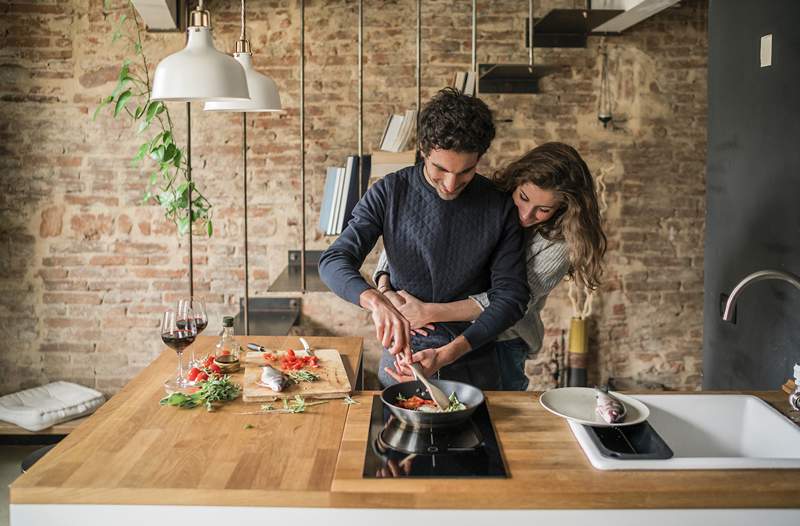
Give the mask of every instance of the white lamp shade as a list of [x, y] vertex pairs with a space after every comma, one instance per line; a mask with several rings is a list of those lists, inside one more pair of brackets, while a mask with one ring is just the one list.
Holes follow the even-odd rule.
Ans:
[[212, 41], [210, 29], [206, 27], [190, 27], [188, 31], [188, 42], [183, 50], [168, 56], [159, 63], [154, 74], [151, 99], [163, 101], [182, 102], [217, 100], [250, 100], [245, 73], [241, 65], [230, 56], [215, 49]]
[[277, 112], [282, 110], [280, 96], [276, 83], [269, 77], [256, 71], [252, 65], [252, 53], [235, 53], [234, 57], [244, 68], [251, 100], [239, 101], [212, 101], [206, 102], [204, 109], [208, 111], [251, 112]]

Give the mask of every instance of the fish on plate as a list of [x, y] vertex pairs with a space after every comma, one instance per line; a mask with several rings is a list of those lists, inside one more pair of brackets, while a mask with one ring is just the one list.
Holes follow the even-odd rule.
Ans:
[[260, 384], [273, 390], [273, 391], [280, 392], [288, 385], [289, 379], [280, 371], [269, 365], [264, 365], [261, 374], [259, 381]]
[[608, 393], [607, 389], [596, 388], [596, 413], [606, 422], [610, 424], [620, 423], [625, 420], [626, 410], [625, 405], [615, 397]]

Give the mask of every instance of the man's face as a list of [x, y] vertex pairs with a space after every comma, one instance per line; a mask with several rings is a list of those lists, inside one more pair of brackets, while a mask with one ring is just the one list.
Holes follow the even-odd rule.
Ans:
[[435, 188], [439, 197], [444, 200], [455, 200], [475, 176], [479, 157], [478, 153], [470, 153], [458, 152], [450, 150], [432, 149], [424, 158], [424, 171], [427, 182]]

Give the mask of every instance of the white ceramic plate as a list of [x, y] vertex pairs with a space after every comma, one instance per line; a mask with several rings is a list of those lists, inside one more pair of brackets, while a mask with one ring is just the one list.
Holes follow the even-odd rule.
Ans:
[[540, 403], [547, 410], [554, 414], [580, 424], [599, 427], [626, 426], [637, 424], [646, 420], [649, 415], [649, 410], [645, 404], [635, 398], [612, 391], [612, 395], [625, 405], [627, 413], [624, 422], [609, 424], [595, 412], [596, 404], [596, 392], [594, 388], [578, 387], [567, 387], [550, 390], [540, 395]]

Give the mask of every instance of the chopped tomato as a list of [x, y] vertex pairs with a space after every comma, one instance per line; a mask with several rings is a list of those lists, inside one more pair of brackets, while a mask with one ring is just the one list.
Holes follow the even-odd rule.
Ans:
[[187, 375], [188, 380], [191, 381], [195, 381], [198, 375], [201, 371], [196, 367], [192, 367]]
[[415, 395], [406, 400], [398, 401], [397, 404], [399, 406], [406, 409], [415, 410], [424, 405], [429, 405], [433, 406], [436, 403], [432, 400], [427, 400]]

